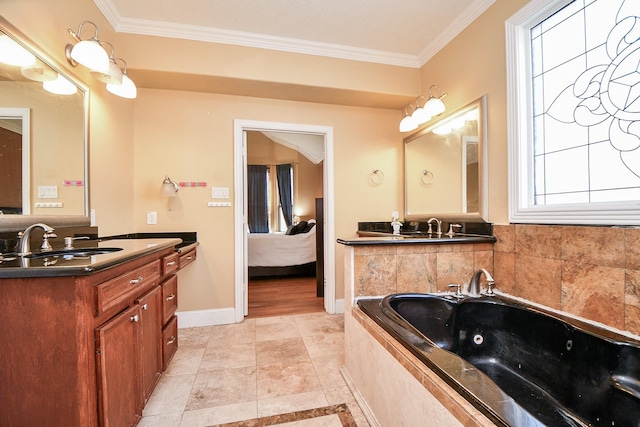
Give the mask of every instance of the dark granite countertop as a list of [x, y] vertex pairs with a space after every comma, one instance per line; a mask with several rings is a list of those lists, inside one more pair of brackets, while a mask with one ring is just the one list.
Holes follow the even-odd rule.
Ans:
[[348, 246], [377, 245], [385, 245], [390, 244], [394, 245], [403, 244], [461, 244], [484, 243], [493, 243], [498, 240], [493, 236], [459, 233], [452, 236], [445, 234], [438, 236], [437, 234], [417, 233], [394, 235], [390, 233], [378, 232], [359, 231], [358, 236], [348, 239], [337, 239], [338, 243]]

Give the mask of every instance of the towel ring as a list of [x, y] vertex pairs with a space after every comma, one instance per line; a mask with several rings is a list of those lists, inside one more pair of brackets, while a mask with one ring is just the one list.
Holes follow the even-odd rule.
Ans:
[[428, 186], [432, 185], [434, 180], [434, 176], [432, 172], [425, 169], [425, 170], [422, 171], [422, 176], [420, 177], [420, 181], [423, 185]]
[[384, 174], [381, 170], [377, 169], [374, 169], [369, 176], [369, 180], [372, 184], [377, 185], [381, 185], [384, 180]]

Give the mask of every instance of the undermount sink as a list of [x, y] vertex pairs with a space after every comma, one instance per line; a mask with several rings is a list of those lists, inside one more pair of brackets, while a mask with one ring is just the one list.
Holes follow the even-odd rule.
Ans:
[[88, 248], [80, 248], [45, 251], [26, 255], [25, 258], [33, 258], [56, 257], [67, 257], [71, 258], [78, 257], [88, 257], [93, 255], [106, 254], [121, 251], [123, 248], [111, 247], [92, 247]]

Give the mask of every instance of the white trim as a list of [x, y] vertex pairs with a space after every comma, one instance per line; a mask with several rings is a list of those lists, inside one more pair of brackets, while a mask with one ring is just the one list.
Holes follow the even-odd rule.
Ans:
[[[333, 147], [333, 127], [327, 126], [273, 122], [235, 119], [234, 124], [234, 183], [235, 205], [234, 209], [235, 223], [235, 300], [235, 321], [240, 322], [244, 319], [245, 313], [244, 307], [245, 293], [244, 289], [246, 270], [246, 246], [244, 208], [245, 186], [244, 182], [245, 164], [243, 153], [243, 135], [245, 131], [265, 131], [305, 133], [324, 135], [324, 144], [325, 154], [323, 180], [324, 194], [324, 268], [325, 278], [324, 307], [327, 313], [336, 314], [335, 283], [335, 229], [334, 206], [334, 170]], [[344, 312], [344, 301], [341, 308]]]
[[508, 147], [509, 203], [509, 223], [568, 224], [603, 225], [640, 225], [640, 202], [636, 201], [616, 204], [604, 203], [553, 205], [534, 205], [533, 200], [533, 137], [531, 103], [532, 92], [530, 74], [531, 70], [530, 55], [530, 29], [544, 19], [567, 5], [573, 0], [533, 0], [511, 17], [505, 22], [506, 44]]
[[[22, 215], [29, 215], [31, 211], [31, 160], [30, 147], [31, 143], [30, 136], [30, 108], [0, 108], [0, 119], [21, 119], [21, 125], [19, 131], [21, 134], [22, 156]], [[14, 132], [19, 129], [15, 129]]]
[[417, 55], [405, 54], [326, 43], [237, 31], [219, 29], [209, 27], [123, 17], [114, 5], [111, 0], [93, 0], [97, 6], [116, 32], [174, 38], [242, 46], [336, 58], [414, 68], [418, 68], [422, 66], [492, 5], [497, 0], [476, 0], [468, 7], [436, 38]]
[[222, 309], [212, 309], [177, 312], [176, 314], [178, 318], [178, 328], [186, 328], [230, 324], [235, 323], [235, 308], [224, 308]]

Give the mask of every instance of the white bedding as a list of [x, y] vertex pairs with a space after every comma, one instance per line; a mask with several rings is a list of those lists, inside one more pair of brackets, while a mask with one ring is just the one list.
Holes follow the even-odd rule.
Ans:
[[248, 267], [281, 267], [299, 265], [305, 264], [316, 261], [315, 236], [315, 225], [309, 232], [290, 235], [283, 233], [248, 233]]

